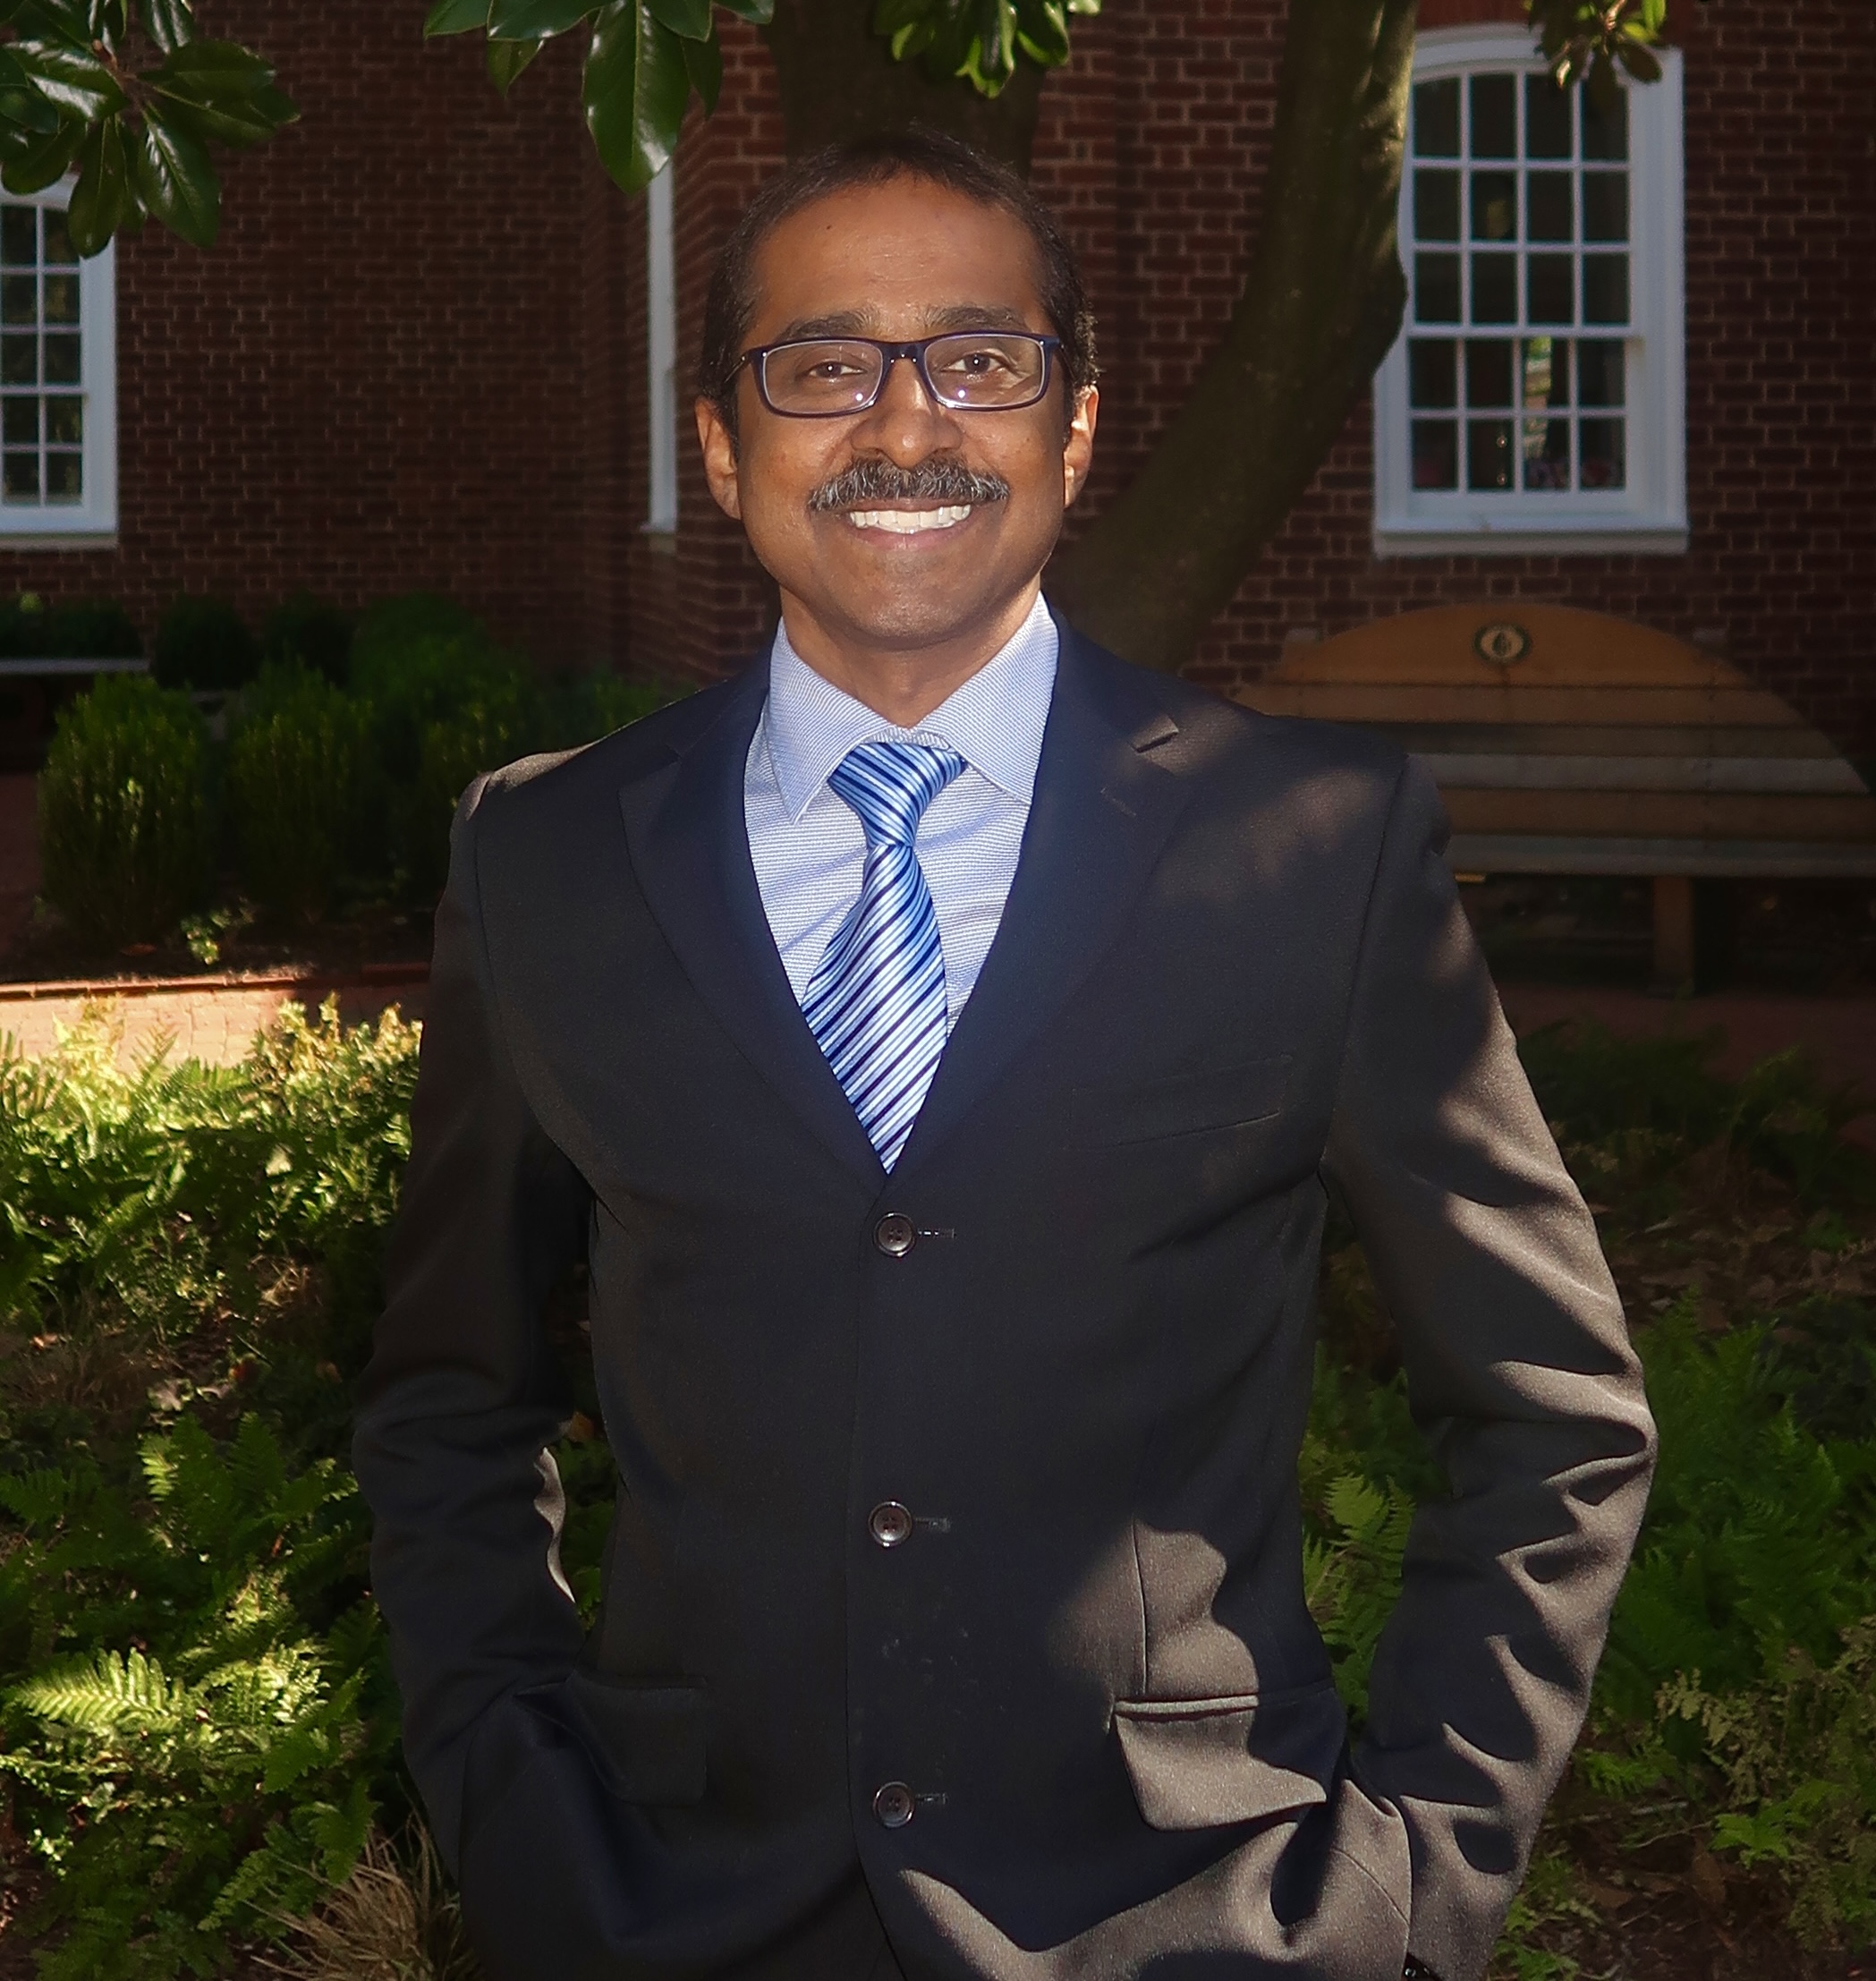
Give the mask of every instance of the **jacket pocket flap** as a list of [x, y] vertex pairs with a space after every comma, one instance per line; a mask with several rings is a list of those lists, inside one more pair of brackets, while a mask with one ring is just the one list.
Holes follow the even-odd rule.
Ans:
[[1115, 1727], [1141, 1813], [1149, 1825], [1161, 1831], [1193, 1830], [1260, 1819], [1325, 1802], [1345, 1740], [1345, 1716], [1331, 1683], [1261, 1698], [1254, 1695], [1181, 1701], [1121, 1700], [1114, 1707]]
[[1128, 1086], [1091, 1086], [1076, 1089], [1075, 1100], [1084, 1135], [1098, 1144], [1122, 1145], [1244, 1126], [1270, 1118], [1282, 1112], [1291, 1063], [1288, 1054]]
[[589, 1750], [602, 1781], [615, 1797], [627, 1802], [664, 1805], [694, 1804], [703, 1798], [706, 1776], [706, 1694], [692, 1687], [649, 1687], [618, 1684], [576, 1668], [565, 1681], [564, 1698], [567, 1714]]

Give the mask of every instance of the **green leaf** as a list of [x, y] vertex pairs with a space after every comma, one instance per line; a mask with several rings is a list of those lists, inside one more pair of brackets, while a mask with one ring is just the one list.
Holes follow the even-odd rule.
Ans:
[[91, 124], [125, 107], [127, 99], [106, 64], [89, 52], [40, 41], [23, 41], [13, 45], [13, 53], [42, 96], [64, 113]]
[[538, 56], [545, 44], [539, 40], [510, 41], [490, 38], [486, 49], [488, 72], [498, 91], [505, 98], [513, 84]]
[[1017, 31], [1019, 46], [1034, 60], [1043, 66], [1059, 66], [1069, 59], [1071, 47], [1066, 19], [1059, 0], [1017, 0]]
[[745, 21], [757, 26], [767, 26], [772, 22], [776, 0], [717, 0], [726, 12]]
[[1617, 44], [1617, 54], [1622, 66], [1637, 81], [1646, 84], [1661, 81], [1663, 71], [1660, 63], [1650, 50], [1637, 44], [1625, 41]]
[[598, 0], [493, 0], [487, 22], [491, 38], [512, 40], [541, 40], [569, 31], [598, 11]]
[[723, 58], [720, 44], [713, 33], [708, 39], [699, 40], [685, 38], [682, 43], [683, 59], [691, 82], [702, 102], [706, 114], [713, 114], [719, 98], [723, 74]]
[[712, 34], [712, 15], [711, 0], [649, 0], [652, 15], [661, 24], [686, 40], [700, 41], [709, 39]]
[[72, 242], [82, 257], [89, 258], [103, 251], [132, 210], [132, 198], [123, 124], [119, 116], [102, 117], [87, 133], [78, 153], [79, 176], [69, 202], [68, 225]]
[[425, 21], [424, 33], [426, 38], [451, 35], [487, 28], [489, 15], [489, 0], [436, 0]]
[[196, 40], [180, 47], [144, 79], [159, 87], [173, 84], [197, 93], [203, 102], [217, 98], [256, 96], [273, 86], [276, 72], [272, 65], [246, 47], [230, 42]]
[[585, 67], [583, 98], [589, 128], [608, 173], [624, 191], [635, 192], [649, 183], [673, 156], [692, 87], [680, 38], [652, 19], [646, 0], [612, 0], [598, 17]]
[[87, 13], [74, 7], [60, 4], [60, 0], [28, 0], [15, 11], [8, 23], [22, 39], [50, 39], [73, 49], [89, 50], [92, 38]]
[[207, 151], [194, 136], [153, 110], [148, 115], [142, 132], [132, 143], [129, 159], [135, 191], [149, 213], [193, 246], [212, 247], [219, 231], [220, 184]]
[[75, 122], [63, 123], [55, 132], [30, 142], [7, 162], [0, 175], [5, 190], [17, 195], [30, 195], [58, 183], [68, 173], [86, 136], [86, 126]]
[[140, 13], [146, 33], [160, 51], [166, 55], [194, 38], [194, 21], [189, 0], [140, 0]]

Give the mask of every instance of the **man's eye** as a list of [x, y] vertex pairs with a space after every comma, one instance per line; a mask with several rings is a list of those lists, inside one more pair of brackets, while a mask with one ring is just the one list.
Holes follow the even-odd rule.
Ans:
[[838, 382], [860, 376], [862, 367], [843, 360], [826, 360], [809, 367], [805, 375], [811, 379], [819, 382]]
[[1006, 353], [993, 347], [978, 347], [950, 354], [939, 368], [944, 374], [979, 378], [1008, 374], [1013, 369]]

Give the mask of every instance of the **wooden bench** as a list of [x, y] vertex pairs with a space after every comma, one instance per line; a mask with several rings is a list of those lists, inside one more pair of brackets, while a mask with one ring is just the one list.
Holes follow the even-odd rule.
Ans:
[[1237, 697], [1261, 710], [1352, 723], [1383, 733], [1423, 758], [1439, 786], [1454, 822], [1449, 860], [1459, 873], [1642, 876], [1653, 881], [1655, 977], [1663, 987], [1691, 985], [1695, 963], [1695, 882], [1723, 878], [1876, 877], [1876, 802], [1850, 762], [1784, 701], [1689, 643], [1626, 621], [1559, 606], [1489, 605], [1429, 609], [1370, 624], [1322, 642], [1291, 642], [1277, 669]]

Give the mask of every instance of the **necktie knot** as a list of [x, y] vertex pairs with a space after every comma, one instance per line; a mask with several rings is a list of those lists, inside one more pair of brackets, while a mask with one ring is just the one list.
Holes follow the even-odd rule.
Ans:
[[910, 848], [914, 845], [921, 819], [932, 799], [964, 769], [963, 759], [949, 747], [889, 739], [879, 739], [858, 744], [828, 776], [828, 786], [856, 813], [870, 849], [882, 844]]

